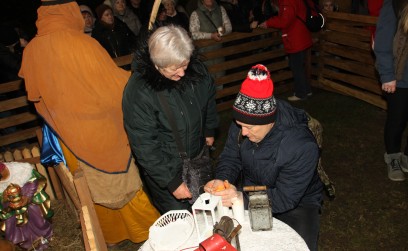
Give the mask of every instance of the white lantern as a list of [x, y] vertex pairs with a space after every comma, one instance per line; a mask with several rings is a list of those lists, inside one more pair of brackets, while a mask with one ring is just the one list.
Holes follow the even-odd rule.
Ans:
[[222, 198], [219, 196], [215, 196], [208, 193], [202, 193], [193, 205], [192, 208], [193, 215], [198, 236], [198, 241], [201, 242], [209, 237], [213, 234], [213, 227], [218, 220], [224, 215], [224, 210], [222, 204]]

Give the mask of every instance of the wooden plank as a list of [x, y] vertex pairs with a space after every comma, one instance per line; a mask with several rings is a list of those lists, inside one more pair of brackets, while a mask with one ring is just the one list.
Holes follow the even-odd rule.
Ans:
[[236, 41], [242, 39], [243, 39], [260, 36], [275, 36], [280, 32], [276, 29], [270, 28], [272, 29], [264, 29], [258, 28], [253, 30], [253, 31], [249, 33], [245, 33], [233, 32], [229, 34], [222, 37], [222, 41], [218, 42], [215, 41], [211, 39], [202, 39], [193, 41], [195, 46], [198, 48], [201, 48], [211, 46], [215, 44], [223, 43], [227, 43], [232, 41]]
[[[91, 247], [89, 241], [88, 235], [88, 231], [89, 227], [88, 226], [90, 223], [89, 214], [88, 207], [84, 206], [83, 205], [81, 212], [79, 216], [80, 222], [81, 220], [82, 237], [84, 240], [85, 251], [91, 251]], [[85, 212], [87, 212], [89, 216], [85, 217]], [[95, 239], [94, 235], [93, 238], [94, 239]]]
[[13, 155], [10, 151], [6, 151], [3, 155], [6, 162], [10, 162], [14, 161], [14, 159]]
[[356, 27], [352, 25], [348, 25], [343, 22], [328, 22], [325, 27], [327, 29], [322, 33], [339, 32], [351, 34], [358, 40], [366, 41], [367, 37], [370, 37], [371, 34], [367, 27]]
[[267, 39], [263, 39], [235, 45], [231, 46], [222, 47], [222, 48], [202, 53], [203, 58], [207, 60], [216, 58], [229, 56], [234, 55], [238, 55], [241, 53], [250, 52], [254, 50], [259, 49], [265, 48], [271, 46], [279, 46], [281, 42], [280, 38], [274, 40], [270, 38], [265, 38]]
[[325, 42], [326, 43], [322, 43], [322, 50], [325, 52], [320, 55], [325, 55], [328, 53], [345, 58], [351, 59], [360, 62], [364, 64], [368, 64], [374, 66], [375, 66], [375, 60], [372, 54], [365, 51], [358, 50], [356, 49], [350, 50], [350, 48], [346, 46], [339, 45], [331, 43]]
[[55, 170], [54, 167], [49, 167], [48, 170], [49, 175], [52, 185], [55, 196], [58, 200], [64, 200], [65, 198], [62, 185], [60, 180], [57, 175]]
[[22, 107], [26, 106], [29, 104], [26, 96], [23, 96], [15, 98], [4, 100], [5, 101], [0, 101], [0, 112], [8, 111], [11, 110]]
[[131, 53], [130, 55], [120, 56], [122, 57], [113, 58], [114, 61], [119, 67], [131, 64], [131, 63], [133, 59], [133, 55]]
[[335, 32], [327, 32], [329, 33], [324, 33], [321, 37], [322, 40], [325, 40], [334, 43], [344, 45], [352, 47], [348, 49], [352, 50], [356, 48], [364, 50], [368, 52], [371, 52], [371, 47], [370, 43], [366, 42], [362, 42], [355, 39], [352, 36]]
[[[246, 77], [247, 74], [250, 69], [250, 67], [247, 69], [220, 77], [215, 80], [215, 83], [217, 86], [226, 84], [238, 81], [243, 81]], [[274, 75], [276, 71], [279, 71], [288, 68], [288, 61], [286, 60], [281, 60], [283, 61], [276, 62], [270, 63], [272, 64], [268, 64], [264, 65], [270, 70], [271, 75]]]
[[38, 141], [40, 147], [42, 147], [43, 134], [42, 133], [42, 128], [37, 128], [36, 133], [36, 134]]
[[324, 65], [328, 65], [348, 72], [357, 75], [365, 76], [366, 77], [375, 80], [377, 79], [377, 73], [374, 67], [369, 65], [365, 65], [358, 62], [353, 61], [345, 59], [336, 59], [332, 57], [324, 57]]
[[346, 21], [351, 22], [360, 23], [368, 25], [376, 25], [377, 21], [378, 18], [373, 16], [363, 15], [359, 15], [342, 12], [330, 12], [325, 14], [328, 20], [332, 20], [330, 19], [337, 20]]
[[224, 88], [221, 90], [217, 90], [216, 96], [216, 100], [217, 99], [228, 96], [232, 95], [236, 95], [240, 90], [241, 86], [241, 84], [237, 84], [237, 85], [230, 87]]
[[0, 86], [0, 94], [3, 94], [23, 89], [23, 80], [19, 79], [21, 80], [10, 81], [12, 82], [1, 83]]
[[272, 51], [268, 51], [257, 54], [254, 54], [246, 57], [242, 57], [238, 59], [231, 60], [211, 65], [207, 67], [210, 73], [213, 73], [232, 69], [240, 67], [248, 67], [248, 71], [254, 64], [267, 62], [275, 58], [280, 57], [286, 55], [283, 49], [277, 49], [279, 50]]
[[23, 113], [22, 113], [5, 117], [4, 118], [0, 118], [0, 129], [2, 129], [10, 127], [19, 125], [39, 119], [39, 115], [28, 112], [25, 112]]
[[30, 149], [29, 148], [25, 148], [21, 150], [23, 157], [23, 159], [19, 161], [29, 163], [34, 165], [41, 162], [40, 156], [34, 157], [33, 157]]
[[[55, 198], [54, 192], [51, 185], [50, 179], [47, 172], [45, 167], [39, 162], [40, 163], [35, 164], [35, 166], [39, 173], [45, 177], [47, 181], [47, 185], [45, 186], [45, 190], [48, 195], [49, 195], [51, 200], [54, 200]], [[35, 157], [40, 157], [40, 151], [38, 147], [33, 147], [31, 150], [32, 156]]]
[[369, 91], [378, 95], [382, 94], [381, 86], [378, 81], [379, 80], [375, 80], [360, 76], [351, 74], [344, 73], [331, 69], [327, 69], [327, 68], [323, 70], [323, 77], [326, 78], [333, 80], [339, 80], [335, 82], [337, 82], [341, 81], [342, 83], [346, 83], [353, 86]]
[[108, 250], [106, 245], [102, 231], [97, 217], [92, 199], [87, 182], [82, 170], [78, 169], [75, 174], [74, 181], [77, 192], [82, 206], [86, 206], [89, 211], [89, 215], [91, 224], [95, 238], [96, 250], [101, 251], [106, 251]]
[[77, 211], [81, 210], [81, 205], [77, 192], [75, 188], [73, 176], [72, 175], [64, 164], [65, 163], [61, 163], [54, 167], [54, 168], [59, 178], [64, 189], [67, 193], [74, 205]]
[[41, 127], [35, 127], [22, 130], [12, 133], [6, 135], [0, 136], [0, 146], [6, 146], [10, 144], [22, 141], [29, 139], [35, 138], [36, 136], [36, 130]]
[[231, 109], [234, 102], [234, 100], [230, 100], [232, 101], [224, 102], [223, 102], [219, 104], [217, 104], [217, 111], [220, 112], [226, 110]]
[[[91, 251], [91, 250], [96, 248], [95, 239], [93, 232], [91, 231], [92, 229], [89, 214], [88, 208], [85, 206], [83, 206], [81, 211], [80, 216], [81, 228], [86, 231], [82, 231], [84, 242], [85, 250], [87, 251]], [[90, 240], [92, 240], [92, 244], [91, 242]]]
[[[50, 168], [47, 168], [49, 178], [48, 182], [48, 186], [51, 186], [53, 193], [58, 200], [63, 200], [64, 198], [61, 184], [53, 168], [49, 167]], [[40, 160], [41, 162], [40, 156], [33, 157], [31, 150], [27, 148], [23, 148], [22, 153], [24, 158], [23, 161], [26, 162], [36, 165], [35, 164], [41, 163]]]
[[357, 90], [337, 83], [326, 79], [321, 79], [322, 84], [324, 89], [328, 88], [332, 91], [334, 90], [339, 93], [357, 98], [371, 104], [386, 110], [386, 102], [381, 96], [366, 92], [361, 90]]
[[24, 158], [23, 157], [21, 150], [17, 149], [16, 148], [13, 152], [13, 157], [15, 161], [20, 161]]

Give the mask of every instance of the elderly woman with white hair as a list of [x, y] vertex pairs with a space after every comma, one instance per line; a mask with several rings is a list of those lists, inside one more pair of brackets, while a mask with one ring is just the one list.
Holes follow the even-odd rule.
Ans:
[[214, 132], [218, 124], [218, 118], [216, 110], [214, 82], [203, 63], [199, 60], [194, 50], [193, 43], [186, 30], [178, 26], [168, 25], [157, 29], [140, 45], [140, 49], [135, 53], [134, 72], [129, 80], [124, 92], [122, 105], [124, 116], [124, 122], [132, 150], [141, 168], [145, 184], [150, 194], [153, 203], [162, 214], [170, 210], [189, 209], [191, 205], [187, 200], [192, 197], [191, 192], [182, 178], [183, 161], [179, 153], [178, 148], [169, 119], [159, 100], [159, 95], [168, 101], [168, 106], [173, 114], [176, 126], [188, 158], [192, 159], [200, 155], [207, 145], [212, 145], [214, 141]]

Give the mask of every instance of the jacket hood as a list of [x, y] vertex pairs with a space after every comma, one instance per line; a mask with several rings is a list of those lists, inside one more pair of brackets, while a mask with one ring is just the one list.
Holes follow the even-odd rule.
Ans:
[[147, 42], [150, 36], [158, 27], [154, 27], [153, 31], [147, 32], [141, 32], [139, 36], [136, 48], [138, 48], [134, 54], [134, 58], [132, 63], [132, 67], [135, 73], [139, 74], [146, 82], [146, 86], [156, 91], [162, 91], [168, 89], [176, 89], [183, 90], [186, 86], [191, 84], [196, 85], [200, 82], [199, 81], [207, 72], [205, 67], [201, 61], [199, 61], [198, 56], [196, 50], [194, 51], [184, 75], [179, 81], [174, 81], [169, 79], [165, 77], [157, 70], [155, 66], [151, 60]]
[[87, 12], [91, 15], [94, 20], [95, 18], [94, 13], [92, 11], [88, 6], [84, 5], [81, 5], [79, 6], [82, 14], [82, 12]]
[[52, 5], [46, 6], [40, 6], [38, 9], [38, 18], [36, 22], [37, 30], [38, 28], [37, 35], [38, 36], [46, 35], [55, 32], [70, 30], [75, 30], [83, 33], [85, 23], [78, 5], [76, 2], [68, 2], [70, 3]]
[[291, 106], [290, 104], [285, 101], [277, 99], [277, 111], [276, 126], [279, 127], [283, 126], [286, 127], [292, 127], [300, 124], [304, 124], [306, 127], [308, 122], [307, 116], [304, 110]]

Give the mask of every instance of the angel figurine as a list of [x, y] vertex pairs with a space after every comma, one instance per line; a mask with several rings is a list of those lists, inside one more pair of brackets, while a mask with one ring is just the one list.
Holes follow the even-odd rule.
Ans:
[[49, 220], [52, 216], [53, 212], [50, 208], [50, 200], [44, 189], [47, 182], [45, 178], [34, 169], [32, 165], [28, 163], [12, 162], [0, 162], [0, 228], [5, 234], [5, 239], [22, 248], [28, 250], [43, 250], [47, 248], [52, 234], [52, 228]]

